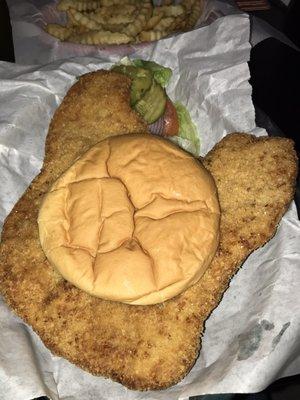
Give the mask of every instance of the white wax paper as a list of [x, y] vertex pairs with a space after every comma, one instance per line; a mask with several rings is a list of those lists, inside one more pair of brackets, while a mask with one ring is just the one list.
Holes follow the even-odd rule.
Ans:
[[[165, 400], [186, 399], [190, 396], [211, 393], [242, 392], [255, 392], [261, 390], [277, 378], [300, 372], [299, 316], [298, 295], [300, 286], [299, 263], [300, 224], [293, 203], [281, 222], [276, 235], [268, 244], [250, 256], [232, 282], [221, 303], [207, 321], [200, 356], [193, 369], [182, 382], [164, 391], [138, 392], [129, 390], [121, 385], [100, 377], [95, 377], [50, 353], [30, 328], [10, 312], [4, 302], [0, 302], [0, 400], [28, 400], [45, 394], [53, 399], [76, 400], [118, 400], [155, 399]], [[247, 63], [250, 53], [248, 17], [243, 13], [218, 19], [206, 27], [141, 48], [135, 56], [156, 61], [173, 69], [174, 73], [169, 90], [170, 97], [184, 103], [189, 109], [200, 134], [202, 156], [230, 131], [244, 131], [259, 135], [267, 134], [264, 130], [256, 128]], [[2, 221], [33, 178], [39, 171], [43, 159], [44, 143], [50, 119], [66, 92], [78, 75], [101, 68], [107, 68], [119, 57], [112, 55], [104, 60], [93, 58], [75, 58], [46, 65], [42, 67], [22, 66], [0, 62], [0, 217]]]

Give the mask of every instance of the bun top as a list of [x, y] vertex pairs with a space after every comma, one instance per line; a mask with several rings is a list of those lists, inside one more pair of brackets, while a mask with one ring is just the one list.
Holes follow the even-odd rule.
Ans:
[[55, 183], [45, 197], [40, 210], [38, 220], [41, 245], [51, 265], [57, 269], [65, 279], [90, 294], [104, 299], [139, 305], [154, 304], [174, 297], [198, 281], [212, 261], [218, 245], [220, 211], [215, 184], [209, 172], [193, 157], [168, 141], [148, 135], [125, 135], [109, 138], [97, 144], [73, 164]]

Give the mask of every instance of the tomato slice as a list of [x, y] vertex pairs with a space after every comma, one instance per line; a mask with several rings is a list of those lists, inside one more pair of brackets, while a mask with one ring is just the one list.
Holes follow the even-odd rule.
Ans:
[[165, 111], [164, 116], [164, 122], [163, 133], [162, 131], [163, 136], [174, 136], [178, 134], [179, 130], [179, 122], [176, 109], [172, 102], [168, 99], [166, 103]]

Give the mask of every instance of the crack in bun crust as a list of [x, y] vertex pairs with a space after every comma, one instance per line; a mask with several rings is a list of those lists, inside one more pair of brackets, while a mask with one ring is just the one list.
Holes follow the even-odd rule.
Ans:
[[[133, 115], [125, 97], [129, 98], [129, 84], [127, 78], [101, 71], [84, 76], [71, 89], [53, 118], [47, 139], [45, 164], [41, 173], [33, 182], [11, 212], [4, 225], [1, 248], [0, 289], [10, 307], [35, 330], [49, 349], [93, 374], [108, 377], [134, 389], [142, 390], [167, 388], [182, 379], [192, 367], [198, 355], [205, 320], [218, 304], [232, 277], [250, 253], [268, 241], [275, 233], [277, 225], [293, 197], [297, 167], [297, 161], [292, 141], [281, 138], [257, 138], [247, 134], [236, 133], [227, 136], [205, 157], [204, 164], [214, 177], [218, 190], [222, 213], [220, 229], [220, 247], [212, 263], [199, 282], [180, 295], [164, 303], [151, 306], [133, 306], [98, 299], [87, 294], [68, 283], [48, 265], [39, 243], [37, 219], [42, 196], [49, 189], [49, 185], [81, 154], [98, 141], [113, 134], [146, 132], [143, 123]], [[95, 90], [100, 101], [105, 98], [106, 110], [96, 116], [87, 108], [88, 116], [80, 115], [76, 122], [76, 115], [87, 102], [92, 106], [95, 102]], [[121, 121], [116, 111], [116, 99], [118, 111], [127, 117]]]

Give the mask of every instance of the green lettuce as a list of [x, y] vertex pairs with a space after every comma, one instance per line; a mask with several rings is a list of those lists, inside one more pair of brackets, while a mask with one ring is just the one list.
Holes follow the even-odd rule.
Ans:
[[[196, 157], [200, 156], [200, 139], [196, 127], [192, 121], [189, 112], [185, 106], [179, 102], [173, 102], [176, 109], [179, 121], [179, 132], [177, 136], [170, 137], [169, 139], [187, 151], [191, 153]], [[152, 61], [147, 61], [139, 59], [132, 59], [125, 57], [120, 60], [120, 65], [131, 65], [149, 70], [150, 70], [153, 75], [154, 80], [163, 87], [167, 86], [170, 80], [172, 75], [172, 71], [170, 68], [164, 67]]]
[[176, 109], [179, 121], [179, 131], [178, 136], [174, 138], [177, 143], [186, 150], [192, 153], [193, 155], [198, 156], [200, 155], [200, 141], [196, 126], [194, 124], [191, 119], [190, 115], [186, 107], [179, 102], [175, 102], [174, 105]]

